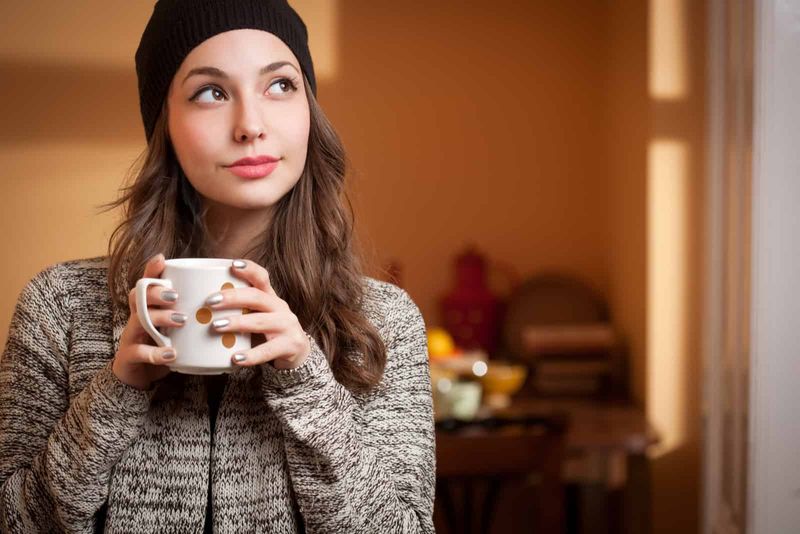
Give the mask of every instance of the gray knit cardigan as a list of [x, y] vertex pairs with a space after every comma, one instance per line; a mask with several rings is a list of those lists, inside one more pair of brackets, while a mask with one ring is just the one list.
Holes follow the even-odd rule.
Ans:
[[424, 318], [406, 291], [394, 285], [365, 276], [364, 311], [387, 345], [387, 366], [379, 388], [368, 394], [352, 394], [335, 380], [325, 354], [313, 340], [309, 360], [296, 370], [278, 370], [269, 365], [241, 368], [231, 374], [221, 400], [212, 451], [206, 391], [202, 377], [172, 373], [145, 392], [118, 381], [110, 366], [130, 311], [112, 304], [106, 279], [107, 255], [52, 264], [31, 278], [18, 296], [0, 366], [0, 533], [67, 532], [90, 533], [102, 528], [97, 511], [105, 508], [104, 532], [202, 532], [210, 476], [215, 532], [418, 533], [433, 533], [435, 458], [434, 426]]

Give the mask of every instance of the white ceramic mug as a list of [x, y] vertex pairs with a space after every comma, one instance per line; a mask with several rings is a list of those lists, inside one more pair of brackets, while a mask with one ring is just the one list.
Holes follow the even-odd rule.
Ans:
[[[233, 371], [236, 366], [230, 360], [235, 351], [251, 349], [250, 332], [217, 332], [210, 323], [217, 318], [249, 312], [246, 308], [235, 308], [213, 309], [204, 303], [207, 297], [226, 288], [249, 287], [249, 283], [234, 276], [231, 272], [232, 259], [202, 258], [168, 259], [160, 278], [143, 278], [137, 281], [135, 292], [138, 318], [143, 327], [159, 346], [170, 346], [176, 349], [176, 360], [166, 365], [174, 371], [186, 374], [201, 375], [215, 375]], [[175, 310], [185, 313], [188, 319], [183, 326], [163, 327], [164, 333], [154, 326], [147, 311], [147, 290], [152, 284], [174, 289], [179, 295]]]

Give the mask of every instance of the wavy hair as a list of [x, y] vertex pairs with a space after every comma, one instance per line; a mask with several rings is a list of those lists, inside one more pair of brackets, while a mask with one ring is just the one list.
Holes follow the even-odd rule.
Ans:
[[[310, 113], [310, 127], [305, 167], [297, 184], [275, 204], [271, 219], [260, 239], [244, 256], [267, 268], [273, 288], [288, 304], [306, 331], [313, 336], [327, 356], [336, 380], [352, 392], [368, 392], [381, 381], [386, 362], [386, 348], [376, 329], [366, 318], [361, 306], [365, 288], [360, 254], [356, 249], [353, 232], [354, 220], [352, 205], [345, 189], [346, 156], [341, 140], [317, 103], [307, 81], [303, 77]], [[104, 212], [123, 205], [122, 220], [112, 233], [108, 243], [109, 266], [108, 286], [131, 288], [143, 274], [146, 261], [161, 251], [168, 258], [193, 257], [212, 257], [217, 243], [206, 225], [207, 208], [202, 197], [187, 179], [177, 160], [167, 129], [166, 98], [147, 147], [129, 172], [132, 183], [121, 188], [121, 195], [114, 201], [101, 205]], [[111, 292], [118, 305], [127, 308], [127, 295]]]

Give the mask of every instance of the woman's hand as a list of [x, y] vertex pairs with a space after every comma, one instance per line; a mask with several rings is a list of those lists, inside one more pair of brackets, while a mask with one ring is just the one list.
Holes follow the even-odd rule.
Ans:
[[[137, 315], [135, 293], [135, 286], [129, 293], [130, 317], [121, 335], [119, 346], [112, 365], [113, 372], [122, 382], [138, 389], [145, 390], [155, 381], [165, 377], [172, 371], [163, 364], [174, 361], [176, 353], [174, 347], [159, 347], [154, 345], [151, 336], [143, 329]], [[185, 314], [174, 312], [173, 308], [179, 295], [172, 290], [159, 286], [150, 286], [147, 292], [148, 311], [154, 326], [182, 327], [186, 320]], [[156, 278], [160, 276], [165, 266], [164, 254], [158, 254], [149, 260], [145, 267], [143, 278]], [[170, 292], [175, 296], [174, 300], [168, 300]]]
[[221, 298], [216, 304], [212, 304], [213, 300], [206, 302], [214, 310], [229, 308], [247, 308], [250, 312], [240, 315], [231, 315], [217, 319], [211, 323], [216, 332], [250, 332], [254, 339], [262, 335], [266, 342], [255, 345], [250, 349], [233, 355], [232, 360], [236, 365], [249, 366], [270, 362], [278, 369], [287, 369], [299, 367], [305, 362], [311, 349], [310, 342], [297, 317], [291, 310], [286, 302], [277, 295], [270, 285], [268, 273], [263, 267], [250, 260], [235, 260], [231, 267], [234, 275], [250, 283], [252, 287], [226, 289], [211, 295], [208, 299]]

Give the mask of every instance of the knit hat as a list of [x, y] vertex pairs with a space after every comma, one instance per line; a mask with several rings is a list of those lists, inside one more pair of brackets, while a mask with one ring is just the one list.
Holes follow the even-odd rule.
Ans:
[[174, 74], [191, 50], [207, 39], [217, 34], [236, 29], [260, 29], [276, 35], [288, 46], [298, 60], [315, 96], [316, 86], [312, 61], [308, 46], [307, 30], [303, 21], [286, 0], [158, 0], [141, 38], [135, 57], [141, 113], [147, 139], [151, 139], [156, 121]]

